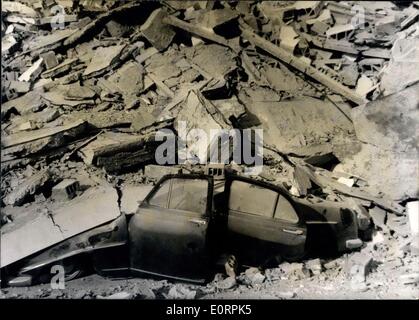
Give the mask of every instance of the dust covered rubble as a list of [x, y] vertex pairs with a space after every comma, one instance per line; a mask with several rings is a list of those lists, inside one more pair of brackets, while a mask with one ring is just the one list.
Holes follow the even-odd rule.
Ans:
[[[255, 285], [268, 286], [277, 279], [326, 279], [336, 274], [352, 281], [353, 287], [363, 291], [376, 287], [369, 279], [397, 271], [395, 279], [409, 286], [417, 282], [417, 271], [413, 267], [418, 252], [417, 233], [411, 225], [417, 219], [417, 138], [418, 74], [419, 9], [416, 1], [403, 4], [318, 1], [308, 2], [231, 2], [165, 1], [159, 2], [103, 1], [23, 1], [2, 1], [2, 57], [1, 154], [2, 226], [19, 222], [23, 205], [28, 212], [38, 207], [51, 205], [54, 186], [67, 179], [76, 179], [83, 187], [75, 193], [81, 194], [86, 187], [106, 184], [130, 186], [152, 183], [167, 172], [204, 171], [200, 166], [155, 166], [156, 132], [162, 128], [176, 129], [179, 121], [187, 121], [190, 128], [262, 128], [264, 132], [264, 170], [257, 178], [281, 184], [299, 197], [316, 196], [335, 201], [349, 200], [375, 224], [375, 234], [364, 249], [332, 261], [307, 261], [302, 264], [280, 264], [277, 268], [251, 272], [217, 281], [207, 290], [236, 290]], [[167, 290], [168, 297], [198, 297], [189, 291], [177, 288]], [[290, 289], [282, 294], [282, 298], [293, 298], [302, 294]], [[360, 5], [365, 9], [362, 17], [355, 14], [353, 8]], [[53, 7], [58, 5], [61, 16], [55, 20]], [[244, 167], [232, 165], [240, 171]]]

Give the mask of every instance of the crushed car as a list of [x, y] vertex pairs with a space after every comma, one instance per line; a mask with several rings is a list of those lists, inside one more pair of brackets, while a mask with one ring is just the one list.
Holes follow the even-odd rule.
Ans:
[[[241, 264], [265, 266], [272, 262], [301, 260], [326, 248], [335, 252], [343, 252], [361, 247], [363, 243], [361, 229], [365, 229], [367, 217], [361, 217], [346, 202], [336, 202], [320, 199], [294, 197], [285, 187], [226, 171], [223, 181], [210, 175], [198, 174], [169, 174], [161, 178], [139, 205], [134, 214], [116, 214], [117, 209], [106, 215], [101, 213], [105, 208], [96, 208], [86, 215], [86, 205], [78, 211], [72, 210], [72, 215], [67, 221], [63, 220], [59, 231], [55, 230], [60, 236], [54, 237], [43, 229], [32, 226], [32, 233], [40, 233], [37, 237], [31, 236], [32, 241], [43, 242], [43, 250], [36, 251], [36, 243], [30, 252], [20, 248], [25, 239], [15, 237], [14, 241], [2, 241], [1, 268], [2, 286], [21, 286], [48, 281], [51, 276], [51, 267], [58, 264], [63, 266], [66, 280], [77, 278], [86, 271], [93, 270], [102, 276], [156, 276], [203, 284], [210, 279], [222, 256], [234, 255]], [[97, 206], [106, 206], [106, 200]], [[23, 250], [19, 256], [14, 252]], [[67, 228], [66, 223], [74, 227]], [[76, 219], [83, 220], [79, 224]]]

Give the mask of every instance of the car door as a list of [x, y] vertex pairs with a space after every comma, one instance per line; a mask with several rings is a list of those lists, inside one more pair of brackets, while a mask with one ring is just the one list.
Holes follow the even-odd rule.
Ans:
[[264, 263], [272, 257], [279, 255], [283, 258], [290, 260], [295, 260], [302, 256], [305, 250], [306, 228], [303, 222], [295, 210], [292, 204], [291, 199], [279, 191], [268, 187], [264, 184], [250, 179], [242, 178], [236, 178], [229, 182], [228, 191], [228, 230], [230, 245], [233, 253], [237, 254], [243, 263], [256, 264]]
[[137, 211], [129, 222], [130, 265], [132, 271], [196, 282], [202, 282], [206, 280], [209, 263], [207, 236], [208, 227], [210, 220], [212, 203], [213, 183], [212, 177], [199, 175], [169, 175], [163, 177], [142, 203]]

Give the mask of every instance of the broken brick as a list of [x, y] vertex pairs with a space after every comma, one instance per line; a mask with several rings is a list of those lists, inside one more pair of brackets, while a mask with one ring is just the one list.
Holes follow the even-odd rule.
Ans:
[[51, 69], [59, 64], [58, 60], [54, 52], [52, 51], [51, 51], [41, 54], [41, 58], [42, 58], [47, 70]]
[[80, 188], [79, 182], [77, 180], [73, 179], [65, 179], [58, 184], [53, 187], [52, 190], [51, 198], [55, 201], [61, 201], [70, 200], [76, 196], [77, 192]]
[[353, 278], [355, 278], [360, 281], [364, 281], [371, 270], [373, 265], [373, 258], [365, 253], [357, 252], [352, 255], [346, 262], [346, 270], [347, 274]]

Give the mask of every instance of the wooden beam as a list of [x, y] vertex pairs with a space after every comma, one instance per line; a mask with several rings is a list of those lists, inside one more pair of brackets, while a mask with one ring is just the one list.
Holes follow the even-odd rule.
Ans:
[[283, 62], [293, 67], [302, 72], [306, 75], [318, 81], [330, 89], [351, 101], [359, 105], [364, 104], [368, 101], [365, 98], [361, 96], [354, 91], [346, 87], [315, 68], [305, 61], [297, 57], [256, 34], [248, 28], [241, 25], [242, 35], [248, 41], [271, 54]]

